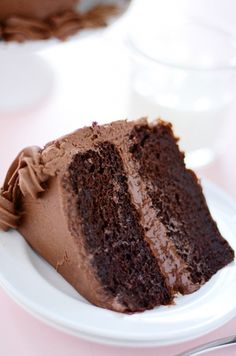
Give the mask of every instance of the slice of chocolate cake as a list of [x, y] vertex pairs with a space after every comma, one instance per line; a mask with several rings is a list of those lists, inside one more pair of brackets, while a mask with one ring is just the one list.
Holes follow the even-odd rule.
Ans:
[[0, 195], [0, 229], [17, 228], [35, 251], [45, 258], [68, 281], [87, 299], [98, 306], [122, 312], [142, 311], [160, 305], [170, 305], [177, 293], [185, 294], [192, 293], [211, 278], [216, 272], [234, 259], [234, 253], [228, 243], [224, 240], [210, 214], [198, 180], [194, 173], [185, 167], [183, 154], [179, 150], [170, 124], [160, 121], [150, 124], [144, 119], [134, 122], [121, 121], [102, 126], [95, 124], [91, 127], [81, 129], [69, 135], [50, 143], [43, 149], [35, 147], [27, 148], [20, 153], [10, 168]]

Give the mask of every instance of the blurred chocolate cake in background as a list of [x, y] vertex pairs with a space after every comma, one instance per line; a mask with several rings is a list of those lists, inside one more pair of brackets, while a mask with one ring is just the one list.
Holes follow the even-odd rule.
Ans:
[[121, 10], [120, 6], [110, 3], [103, 2], [90, 8], [85, 11], [80, 11], [80, 2], [77, 0], [59, 0], [55, 1], [49, 0], [0, 0], [0, 36], [1, 40], [23, 42], [27, 40], [44, 40], [53, 37], [63, 40], [81, 30], [91, 28], [102, 27], [106, 26], [109, 18], [118, 14]]

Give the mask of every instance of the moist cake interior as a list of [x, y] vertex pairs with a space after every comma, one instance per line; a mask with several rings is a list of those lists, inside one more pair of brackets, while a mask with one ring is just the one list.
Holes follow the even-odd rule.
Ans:
[[139, 216], [132, 204], [130, 194], [128, 190], [127, 179], [119, 153], [115, 146], [107, 141], [98, 145], [96, 150], [90, 150], [83, 154], [77, 154], [69, 168], [69, 181], [77, 198], [77, 208], [78, 216], [74, 223], [81, 227], [87, 252], [93, 256], [91, 262], [97, 273], [98, 277], [109, 293], [117, 297], [119, 301], [130, 310], [143, 310], [152, 308], [156, 305], [169, 304], [172, 298], [166, 286], [157, 262], [144, 238], [144, 232], [142, 227], [139, 223]]
[[[148, 194], [156, 211], [156, 216], [162, 221], [166, 228], [168, 236], [174, 243], [178, 253], [188, 266], [193, 282], [201, 284], [206, 281], [220, 268], [224, 266], [225, 258], [230, 258], [233, 252], [227, 248], [227, 242], [222, 239], [215, 222], [212, 219], [207, 207], [205, 199], [202, 193], [202, 189], [194, 172], [190, 170], [186, 170], [184, 162], [184, 155], [179, 150], [176, 144], [168, 126], [154, 127], [143, 126], [134, 128], [130, 138], [136, 142], [130, 148], [133, 159], [137, 161], [139, 165], [139, 174], [146, 182]], [[222, 247], [226, 248], [225, 255], [222, 254]]]

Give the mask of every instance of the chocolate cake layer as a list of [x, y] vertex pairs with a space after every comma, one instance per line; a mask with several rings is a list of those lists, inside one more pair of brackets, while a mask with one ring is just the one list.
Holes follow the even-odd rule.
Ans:
[[156, 211], [156, 217], [159, 218], [166, 228], [168, 236], [175, 245], [179, 256], [185, 261], [191, 274], [192, 282], [202, 284], [208, 280], [220, 268], [221, 268], [234, 258], [234, 253], [228, 244], [222, 237], [216, 225], [211, 216], [202, 192], [202, 189], [195, 174], [190, 170], [186, 170], [184, 162], [184, 156], [179, 150], [172, 132], [170, 125], [159, 125], [152, 128], [147, 125], [134, 128], [130, 136], [130, 151], [137, 164], [137, 169], [142, 179], [146, 182], [147, 192]]

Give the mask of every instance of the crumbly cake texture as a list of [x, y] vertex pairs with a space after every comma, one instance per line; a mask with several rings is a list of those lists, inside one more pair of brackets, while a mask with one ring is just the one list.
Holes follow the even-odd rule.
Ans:
[[117, 14], [121, 10], [117, 7], [112, 5], [103, 5], [97, 6], [88, 11], [83, 13], [77, 10], [79, 0], [43, 0], [39, 1], [35, 0], [0, 0], [0, 40], [9, 41], [23, 42], [27, 40], [45, 40], [54, 37], [63, 40], [83, 29], [86, 29], [106, 26], [109, 18]]
[[195, 174], [184, 166], [184, 154], [179, 151], [176, 139], [173, 134], [171, 124], [160, 121], [149, 124], [145, 118], [134, 122], [120, 121], [107, 125], [100, 126], [95, 123], [90, 127], [84, 128], [50, 143], [43, 149], [32, 147], [22, 150], [10, 168], [0, 195], [0, 228], [4, 230], [11, 228], [17, 228], [34, 250], [46, 259], [82, 295], [94, 304], [98, 306], [121, 312], [130, 312], [143, 311], [161, 305], [172, 304], [176, 295], [192, 293], [211, 278], [215, 273], [234, 259], [234, 252], [222, 236], [210, 214], [199, 182]]

